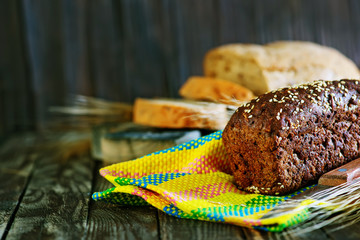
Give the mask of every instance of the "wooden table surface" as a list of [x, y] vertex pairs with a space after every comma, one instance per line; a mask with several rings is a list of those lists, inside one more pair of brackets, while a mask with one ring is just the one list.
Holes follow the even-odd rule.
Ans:
[[302, 235], [293, 235], [286, 232], [282, 233], [268, 233], [226, 224], [180, 219], [169, 216], [153, 207], [122, 207], [101, 202], [96, 202], [91, 199], [92, 192], [106, 190], [111, 185], [99, 175], [98, 170], [105, 164], [91, 158], [85, 142], [76, 143], [72, 142], [65, 143], [72, 135], [55, 133], [39, 134], [27, 133], [13, 136], [2, 143], [0, 149], [0, 233], [1, 239], [188, 239], [308, 239], [360, 239], [360, 222], [336, 231], [332, 231], [332, 227], [327, 227]]

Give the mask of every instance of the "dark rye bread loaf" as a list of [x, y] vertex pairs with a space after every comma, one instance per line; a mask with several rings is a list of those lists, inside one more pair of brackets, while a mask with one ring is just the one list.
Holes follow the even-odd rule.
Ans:
[[342, 80], [340, 81], [316, 81], [310, 84], [306, 84], [295, 87], [285, 88], [267, 93], [238, 108], [229, 121], [223, 132], [223, 143], [230, 157], [230, 163], [237, 186], [241, 189], [251, 192], [272, 195], [286, 194], [316, 181], [322, 174], [342, 165], [360, 156], [359, 152], [360, 142], [360, 80]]

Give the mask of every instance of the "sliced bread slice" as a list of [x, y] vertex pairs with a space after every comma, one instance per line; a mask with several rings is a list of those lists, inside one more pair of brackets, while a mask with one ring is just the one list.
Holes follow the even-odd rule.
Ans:
[[223, 129], [229, 119], [231, 114], [235, 111], [236, 107], [223, 104], [179, 99], [152, 99], [136, 98], [134, 106], [134, 111], [133, 120], [135, 123], [149, 126], [165, 128], [190, 128], [209, 129], [214, 130]]

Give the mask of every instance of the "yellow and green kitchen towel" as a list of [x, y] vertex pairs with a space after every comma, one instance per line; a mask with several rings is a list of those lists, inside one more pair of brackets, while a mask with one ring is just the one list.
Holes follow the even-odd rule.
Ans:
[[222, 141], [222, 131], [218, 131], [211, 134], [171, 148], [150, 154], [132, 161], [124, 162], [108, 166], [100, 170], [100, 174], [115, 186], [102, 192], [93, 193], [93, 199], [123, 205], [140, 205], [149, 204], [161, 210], [170, 215], [181, 218], [221, 222], [270, 231], [281, 231], [285, 228], [306, 220], [309, 212], [305, 207], [280, 216], [266, 217], [271, 210], [286, 200], [300, 193], [306, 189], [284, 196], [268, 196], [257, 194], [251, 194], [238, 190], [234, 184], [227, 160], [227, 156]]

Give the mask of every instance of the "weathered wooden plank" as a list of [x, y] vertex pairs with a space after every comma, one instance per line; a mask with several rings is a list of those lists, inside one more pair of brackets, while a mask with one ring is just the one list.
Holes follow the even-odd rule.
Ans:
[[292, 21], [292, 27], [293, 39], [296, 40], [308, 41], [319, 42], [318, 35], [314, 22], [315, 22], [317, 9], [311, 5], [315, 2], [306, 0], [304, 1], [294, 0], [289, 1], [290, 5]]
[[6, 236], [6, 232], [9, 225], [11, 224], [12, 218], [16, 212], [17, 206], [21, 200], [21, 195], [24, 190], [26, 186], [27, 178], [28, 176], [18, 172], [10, 172], [0, 169], [0, 175], [1, 173], [0, 182], [0, 236]]
[[328, 236], [324, 231], [320, 230], [316, 230], [309, 232], [306, 233], [292, 232], [288, 230], [284, 230], [283, 232], [275, 233], [262, 231], [246, 228], [244, 230], [246, 238], [247, 239], [255, 239], [260, 240], [264, 239], [269, 240], [277, 239], [302, 240], [313, 240], [328, 239]]
[[[292, 40], [293, 38], [292, 28], [291, 7], [289, 1], [285, 0], [273, 0], [267, 1], [255, 0], [255, 19], [253, 20], [255, 23], [255, 27], [256, 43], [266, 43], [279, 40]], [[278, 7], [281, 6], [281, 8]], [[281, 9], [281, 11], [278, 10]]]
[[88, 224], [87, 233], [85, 239], [155, 239], [159, 239], [157, 228], [156, 210], [150, 207], [121, 207], [101, 202], [98, 202], [91, 208], [90, 217]]
[[[113, 100], [131, 101], [137, 96], [177, 96], [178, 89], [189, 75], [201, 73], [202, 58], [206, 50], [219, 44], [238, 41], [245, 42], [265, 42], [282, 39], [307, 40], [314, 41], [335, 47], [360, 64], [358, 25], [360, 21], [358, 15], [359, 3], [355, 0], [342, 1], [332, 0], [307, 0], [236, 1], [232, 0], [192, 1], [184, 1], [176, 2], [168, 0], [138, 1], [87, 1], [83, 0], [71, 1], [13, 1], [7, 0], [0, 3], [1, 18], [0, 25], [4, 33], [0, 35], [0, 46], [3, 57], [0, 61], [0, 117], [0, 133], [15, 128], [21, 129], [35, 122], [34, 115], [38, 116], [40, 123], [44, 121], [48, 105], [61, 104], [68, 93], [91, 94]], [[31, 68], [27, 69], [26, 59]], [[32, 101], [37, 101], [34, 109]]]
[[[87, 228], [86, 239], [159, 239], [157, 217], [157, 211], [155, 208], [146, 206], [138, 207], [133, 207], [131, 206], [127, 207], [119, 206], [102, 202], [98, 202], [92, 201], [90, 207]], [[98, 174], [98, 170], [103, 166], [103, 163], [97, 162], [94, 179], [94, 186], [93, 191], [103, 191], [113, 186], [111, 184]]]
[[64, 70], [64, 65], [68, 64], [64, 60], [63, 24], [61, 12], [62, 8], [61, 1], [58, 0], [50, 1], [25, 0], [21, 2], [21, 9], [23, 10], [24, 28], [26, 34], [24, 37], [25, 45], [28, 50], [29, 60], [31, 85], [27, 87], [33, 89], [35, 105], [31, 110], [35, 112], [38, 127], [43, 128], [46, 124], [48, 116], [48, 110], [49, 106], [64, 104], [64, 100], [67, 92]]
[[13, 217], [16, 213], [17, 208], [21, 201], [22, 195], [26, 188], [27, 183], [33, 168], [33, 158], [29, 154], [29, 148], [34, 140], [33, 135], [22, 135], [20, 136], [13, 137], [0, 146], [0, 192], [0, 238], [5, 237]]
[[[187, 78], [192, 75], [203, 75], [202, 63], [206, 52], [219, 44], [219, 39], [217, 29], [216, 0], [206, 1], [181, 1], [161, 0], [151, 5], [161, 15], [161, 41], [160, 45], [163, 56], [164, 73], [166, 77], [165, 84], [168, 92], [168, 96], [173, 97], [179, 97], [178, 91]], [[161, 8], [160, 11], [156, 8]]]
[[[250, 0], [241, 1], [235, 0], [219, 0], [217, 4], [219, 9], [217, 10], [218, 16], [218, 33], [219, 43], [222, 44], [242, 42], [243, 43], [256, 43], [255, 28], [255, 2]], [[266, 5], [266, 2], [262, 3]]]
[[94, 96], [117, 101], [124, 101], [129, 102], [132, 91], [128, 81], [125, 77], [125, 70], [124, 65], [126, 60], [124, 57], [124, 53], [122, 15], [118, 13], [117, 5], [116, 1], [87, 1], [87, 42], [89, 51], [88, 55], [89, 59], [90, 73], [89, 77], [91, 78], [93, 85], [93, 92]]
[[[15, 109], [13, 108], [14, 100], [10, 93], [14, 92], [13, 81], [19, 80], [13, 74], [14, 67], [13, 63], [17, 60], [12, 53], [16, 51], [17, 46], [12, 43], [11, 42], [10, 38], [16, 36], [16, 32], [13, 31], [18, 27], [16, 24], [16, 18], [10, 18], [11, 14], [16, 14], [16, 9], [14, 9], [14, 4], [4, 1], [0, 2], [0, 17], [1, 15], [0, 28], [5, 34], [0, 34], [0, 50], [3, 57], [0, 58], [0, 134], [4, 136], [8, 134], [12, 131], [14, 127], [13, 122]], [[11, 28], [15, 28], [14, 30]]]
[[159, 227], [160, 235], [162, 239], [186, 239], [190, 240], [192, 239], [196, 240], [200, 239], [204, 239], [208, 240], [213, 239], [247, 239], [243, 232], [242, 228], [233, 225], [218, 223], [203, 221], [187, 219], [182, 219], [171, 216], [164, 213], [159, 210]]
[[160, 227], [160, 235], [166, 239], [177, 239], [178, 236], [182, 239], [258, 239], [256, 240], [267, 239], [306, 239], [310, 240], [327, 239], [328, 235], [322, 230], [317, 230], [304, 234], [294, 234], [291, 232], [286, 230], [280, 233], [274, 233], [262, 231], [230, 225], [192, 220], [180, 219], [169, 216], [161, 212], [159, 213]]
[[62, 3], [62, 11], [61, 20], [63, 25], [62, 40], [64, 43], [64, 81], [68, 87], [66, 94], [79, 94], [89, 96], [93, 96], [95, 91], [92, 80], [92, 76], [90, 76], [90, 50], [88, 38], [88, 31], [93, 29], [89, 27], [89, 21], [92, 17], [89, 10], [89, 5], [87, 0], [64, 0]]
[[85, 229], [88, 212], [88, 206], [91, 190], [91, 181], [93, 169], [93, 162], [87, 154], [80, 157], [74, 156], [64, 161], [61, 149], [48, 148], [40, 152], [40, 156], [35, 159], [32, 176], [10, 229], [6, 239], [37, 239], [41, 238], [58, 239], [78, 239], [83, 237]]
[[272, 233], [261, 231], [256, 230], [248, 228], [245, 228], [243, 229], [244, 233], [246, 239], [253, 239], [260, 240], [267, 239], [271, 240], [276, 239], [282, 239], [280, 233]]
[[21, 11], [18, 1], [0, 1], [0, 27], [1, 31], [0, 38], [0, 50], [1, 54], [0, 63], [0, 137], [11, 133], [17, 130], [27, 130], [31, 128], [34, 123], [33, 115], [31, 111], [32, 105], [30, 82], [27, 77], [27, 66], [25, 52], [23, 44], [23, 35], [21, 17]]
[[324, 230], [327, 234], [328, 234], [329, 238], [335, 239], [348, 240], [355, 240], [360, 239], [360, 222], [358, 222], [348, 226], [341, 226], [337, 225], [325, 227]]
[[163, 52], [164, 62], [163, 61], [164, 69], [164, 74], [166, 78], [165, 86], [168, 90], [168, 96], [173, 97], [179, 97], [178, 91], [185, 80], [188, 76], [188, 65], [185, 61], [184, 56], [187, 54], [183, 51], [184, 45], [184, 40], [182, 35], [178, 26], [181, 23], [179, 19], [178, 5], [177, 1], [165, 0], [161, 0], [158, 4], [159, 8], [161, 8], [161, 12], [162, 24], [161, 22], [162, 30], [162, 42], [161, 47]]
[[179, 27], [179, 37], [183, 39], [184, 43], [180, 50], [184, 52], [185, 61], [188, 66], [189, 72], [186, 78], [192, 75], [199, 75], [203, 74], [203, 58], [208, 50], [218, 45], [218, 37], [216, 29], [217, 25], [216, 12], [217, 10], [215, 5], [216, 1], [203, 0], [197, 1], [186, 0], [177, 3], [180, 4], [175, 8], [178, 12], [179, 16], [178, 29]]
[[132, 100], [136, 97], [146, 97], [167, 96], [166, 80], [164, 74], [164, 62], [161, 43], [162, 39], [160, 19], [160, 15], [157, 11], [158, 8], [153, 8], [153, 5], [156, 6], [156, 1], [138, 0], [139, 1], [126, 0], [121, 1], [120, 10], [117, 14], [122, 17], [123, 30], [122, 32], [123, 36], [124, 62], [127, 83], [131, 83], [130, 88], [132, 92]]

